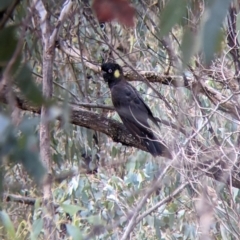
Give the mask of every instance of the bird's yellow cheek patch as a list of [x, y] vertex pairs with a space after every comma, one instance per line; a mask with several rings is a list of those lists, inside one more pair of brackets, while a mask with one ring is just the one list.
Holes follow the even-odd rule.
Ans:
[[121, 75], [120, 74], [119, 70], [115, 70], [114, 73], [114, 77], [117, 78]]

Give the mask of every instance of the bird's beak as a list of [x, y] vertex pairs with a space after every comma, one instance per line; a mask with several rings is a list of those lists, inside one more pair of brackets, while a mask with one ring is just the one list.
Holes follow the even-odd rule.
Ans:
[[107, 73], [105, 71], [103, 74], [103, 78], [105, 82], [108, 82]]
[[104, 70], [102, 66], [101, 69], [101, 70], [103, 74], [104, 81], [107, 82], [108, 81], [107, 78], [107, 71], [106, 73], [105, 68]]

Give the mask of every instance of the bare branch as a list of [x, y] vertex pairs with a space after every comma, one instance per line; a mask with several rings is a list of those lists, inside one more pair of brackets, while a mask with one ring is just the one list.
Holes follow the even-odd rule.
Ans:
[[[70, 44], [66, 41], [58, 40], [56, 46], [67, 55], [73, 59], [77, 61], [81, 61], [81, 51], [75, 47], [71, 44]], [[101, 70], [100, 66], [95, 65], [89, 62], [88, 58], [85, 56], [82, 57], [86, 66], [87, 67], [97, 73], [98, 72], [102, 71]]]
[[158, 208], [160, 207], [164, 204], [168, 203], [169, 202], [184, 190], [189, 183], [187, 182], [185, 182], [185, 183], [181, 185], [175, 190], [167, 197], [162, 200], [155, 205], [150, 208], [138, 217], [137, 216], [136, 223], [137, 225], [141, 220], [142, 222], [143, 218], [150, 214]]
[[42, 1], [43, 0], [35, 0], [34, 3], [34, 5], [39, 15], [41, 22], [40, 26], [42, 34], [42, 39], [45, 45], [46, 45], [49, 37], [49, 21], [48, 23], [47, 18], [48, 14]]
[[62, 9], [59, 17], [55, 28], [50, 38], [50, 45], [53, 46], [55, 45], [55, 42], [58, 36], [59, 31], [62, 23], [66, 18], [68, 15], [73, 5], [74, 0], [66, 0], [63, 5], [63, 8]]

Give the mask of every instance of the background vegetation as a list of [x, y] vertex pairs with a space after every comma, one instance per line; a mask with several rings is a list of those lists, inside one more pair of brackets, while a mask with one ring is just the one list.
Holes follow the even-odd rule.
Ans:
[[[240, 111], [239, 100], [240, 68], [239, 41], [239, 1], [233, 0], [149, 0], [143, 1], [107, 0], [89, 1], [1, 0], [0, 5], [0, 131], [1, 190], [0, 234], [2, 239], [201, 239], [240, 239], [239, 223], [240, 219], [239, 136]], [[109, 90], [101, 75], [100, 66], [104, 62], [113, 60], [123, 66], [126, 79], [137, 88], [153, 112], [161, 121], [161, 128], [156, 131], [160, 139], [165, 142], [173, 156], [170, 160], [164, 156], [153, 158], [140, 143], [126, 130], [112, 106]]]

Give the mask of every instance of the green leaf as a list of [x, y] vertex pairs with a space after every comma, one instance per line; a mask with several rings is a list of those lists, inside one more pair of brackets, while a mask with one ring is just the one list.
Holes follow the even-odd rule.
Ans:
[[90, 216], [87, 218], [89, 223], [94, 224], [92, 225], [97, 225], [101, 224], [101, 217], [100, 219], [99, 215], [93, 215], [91, 216]]
[[44, 101], [44, 99], [40, 90], [33, 80], [32, 77], [31, 72], [28, 66], [26, 65], [24, 65], [20, 70], [17, 75], [16, 78], [16, 85], [20, 88], [22, 93], [26, 96], [27, 99], [38, 105], [41, 105]]
[[17, 39], [15, 33], [15, 27], [11, 26], [5, 28], [0, 31], [0, 66], [5, 66], [12, 56], [15, 50], [17, 43]]
[[37, 219], [33, 222], [32, 229], [30, 237], [31, 240], [37, 240], [38, 238], [38, 236], [41, 232], [43, 228], [43, 219]]
[[187, 240], [190, 234], [191, 230], [191, 228], [189, 224], [185, 223], [184, 222], [183, 226], [184, 240], [186, 239]]
[[127, 171], [129, 172], [133, 172], [135, 170], [136, 166], [136, 161], [133, 161], [129, 160], [128, 162], [127, 160], [126, 167]]
[[158, 218], [154, 217], [154, 226], [157, 238], [160, 239], [161, 239], [161, 233], [160, 228], [161, 228], [160, 224], [160, 220]]
[[20, 124], [19, 124], [18, 128], [22, 133], [26, 135], [27, 134], [32, 134], [34, 133], [37, 126], [39, 125], [40, 121], [40, 117], [38, 116], [30, 118], [27, 117], [24, 117]]
[[71, 225], [68, 224], [66, 225], [68, 234], [72, 237], [73, 240], [79, 240], [83, 239], [82, 236], [82, 235], [78, 227]]
[[1, 0], [0, 3], [0, 11], [1, 11], [5, 10], [9, 5], [10, 7], [10, 4], [14, 1], [12, 0]]
[[170, 0], [166, 5], [162, 12], [161, 11], [160, 20], [160, 32], [161, 36], [167, 35], [172, 28], [175, 24], [180, 23], [181, 20], [186, 13], [186, 1], [184, 0]]
[[182, 58], [184, 67], [188, 64], [193, 54], [194, 46], [194, 41], [195, 39], [192, 32], [188, 27], [184, 32], [181, 45], [182, 54]]
[[75, 205], [67, 204], [60, 204], [60, 205], [66, 213], [70, 213], [68, 214], [72, 215], [76, 214], [78, 211], [82, 210], [85, 210], [83, 207]]
[[37, 209], [41, 208], [41, 202], [40, 198], [36, 198], [34, 206], [34, 209], [37, 210]]
[[44, 176], [46, 172], [46, 170], [39, 158], [39, 153], [38, 149], [25, 149], [27, 148], [20, 150], [16, 151], [16, 156], [14, 157], [18, 157], [22, 163], [28, 173], [34, 178], [36, 182], [40, 183]]
[[3, 136], [8, 126], [10, 126], [11, 122], [9, 118], [1, 114], [0, 115], [0, 137], [1, 135], [0, 140], [1, 142], [1, 139]]
[[221, 32], [220, 32], [222, 25], [224, 19], [225, 19], [231, 0], [213, 0], [215, 1], [211, 1], [211, 5], [207, 9], [204, 14], [202, 25], [203, 25], [201, 33], [201, 39], [202, 49], [204, 53], [205, 58], [205, 62], [207, 65], [210, 64], [214, 54], [216, 52], [216, 48], [219, 44], [219, 37]]
[[11, 221], [9, 216], [8, 215], [5, 211], [1, 211], [0, 213], [0, 217], [4, 226], [6, 231], [7, 231], [7, 235], [8, 235], [7, 239], [11, 239], [15, 240], [16, 239], [16, 235], [14, 227], [12, 221]]

